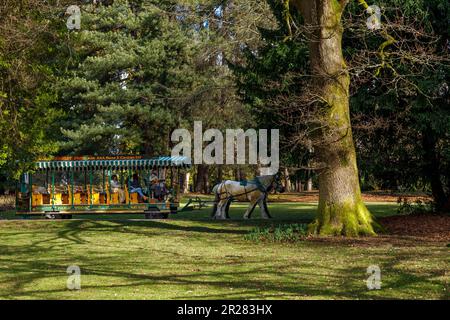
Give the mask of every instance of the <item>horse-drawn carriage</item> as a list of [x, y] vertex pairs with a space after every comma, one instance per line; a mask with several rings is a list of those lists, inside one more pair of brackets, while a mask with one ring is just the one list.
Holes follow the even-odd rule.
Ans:
[[185, 157], [162, 157], [147, 159], [137, 156], [111, 156], [101, 157], [84, 156], [82, 157], [62, 157], [37, 162], [34, 169], [22, 175], [16, 190], [16, 213], [23, 216], [44, 215], [49, 218], [71, 218], [73, 214], [127, 214], [138, 213], [145, 214], [145, 218], [166, 218], [169, 213], [176, 213], [179, 204], [178, 197], [180, 170], [189, 166]]

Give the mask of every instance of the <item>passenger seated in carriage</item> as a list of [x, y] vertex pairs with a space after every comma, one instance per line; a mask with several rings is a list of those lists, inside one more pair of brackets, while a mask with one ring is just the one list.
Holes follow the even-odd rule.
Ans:
[[125, 192], [121, 187], [120, 183], [119, 183], [117, 175], [113, 174], [111, 178], [111, 185], [112, 193], [118, 193], [119, 195], [119, 199], [120, 203], [124, 203], [125, 201]]
[[135, 193], [137, 193], [144, 201], [148, 200], [148, 197], [143, 194], [142, 188], [139, 181], [139, 177], [138, 174], [134, 173], [132, 177], [132, 181], [130, 183], [130, 194]]
[[159, 201], [163, 201], [168, 192], [167, 191], [165, 184], [165, 180], [163, 179], [159, 179], [157, 172], [155, 170], [151, 172], [150, 183], [150, 190], [153, 198], [159, 200]]
[[151, 188], [155, 199], [160, 200], [158, 201], [163, 201], [165, 197], [168, 193], [165, 185], [165, 181], [163, 180], [159, 180], [158, 182], [153, 184]]
[[50, 193], [48, 189], [48, 187], [38, 186], [33, 185], [32, 190], [33, 190], [33, 194], [36, 194], [49, 195]]
[[159, 182], [159, 178], [158, 173], [154, 170], [153, 170], [150, 177], [150, 182], [152, 185]]

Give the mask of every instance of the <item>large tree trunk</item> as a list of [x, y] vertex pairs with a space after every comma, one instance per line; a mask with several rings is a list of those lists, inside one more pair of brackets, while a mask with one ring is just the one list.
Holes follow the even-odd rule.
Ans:
[[196, 192], [209, 193], [209, 168], [208, 166], [203, 164], [199, 164], [197, 167], [196, 191]]
[[313, 181], [311, 175], [311, 170], [308, 170], [308, 174], [307, 175], [308, 177], [306, 183], [306, 191], [311, 192], [313, 189]]
[[217, 183], [219, 183], [223, 181], [223, 165], [218, 165], [217, 168]]
[[287, 167], [284, 168], [284, 172], [285, 186], [286, 192], [290, 192], [291, 190], [291, 183], [290, 178], [289, 171]]
[[309, 227], [313, 233], [324, 235], [342, 235], [353, 236], [374, 234], [372, 218], [361, 197], [355, 151], [350, 121], [349, 108], [349, 87], [350, 79], [342, 53], [342, 32], [341, 15], [347, 0], [293, 0], [294, 3], [300, 11], [310, 32], [309, 39], [310, 59], [312, 71], [313, 91], [325, 102], [324, 111], [320, 120], [320, 125], [325, 127], [320, 134], [323, 142], [316, 145], [315, 149], [319, 162], [324, 165], [319, 174], [319, 203], [316, 221]]
[[190, 173], [191, 172], [187, 172], [184, 174], [183, 189], [183, 193], [188, 193], [190, 190], [189, 189]]
[[433, 199], [438, 212], [445, 212], [450, 210], [450, 194], [446, 194], [444, 189], [444, 185], [441, 179], [441, 173], [440, 169], [441, 165], [439, 159], [437, 147], [437, 139], [431, 128], [429, 128], [422, 133], [422, 143], [424, 150], [424, 166], [423, 170], [424, 176], [428, 178], [431, 185]]
[[241, 172], [240, 169], [237, 167], [236, 167], [232, 170], [234, 170], [235, 181], [240, 181], [241, 179], [241, 174], [240, 176]]

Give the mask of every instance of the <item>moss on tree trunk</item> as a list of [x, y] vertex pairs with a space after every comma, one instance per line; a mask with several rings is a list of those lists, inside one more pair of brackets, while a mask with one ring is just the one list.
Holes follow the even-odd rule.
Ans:
[[320, 140], [315, 149], [319, 161], [323, 166], [319, 173], [319, 202], [317, 219], [310, 227], [311, 232], [323, 235], [344, 235], [351, 236], [375, 234], [371, 215], [362, 200], [359, 182], [355, 150], [351, 128], [349, 106], [349, 89], [350, 79], [342, 52], [342, 32], [341, 15], [347, 1], [343, 0], [294, 0], [293, 2], [303, 15], [308, 30], [310, 57], [313, 79], [313, 89], [323, 102], [323, 111], [318, 121], [321, 129], [318, 137], [314, 137], [316, 141]]
[[[373, 222], [371, 215], [362, 200], [359, 183], [355, 151], [353, 145], [347, 144], [342, 141], [334, 144], [333, 149], [329, 149], [318, 150], [321, 159], [326, 164], [326, 168], [322, 169], [319, 174], [319, 203], [316, 221], [310, 227], [310, 231], [317, 234], [326, 235], [345, 235], [349, 236], [368, 235], [374, 235]], [[344, 138], [348, 143], [352, 141], [350, 132], [348, 137]]]

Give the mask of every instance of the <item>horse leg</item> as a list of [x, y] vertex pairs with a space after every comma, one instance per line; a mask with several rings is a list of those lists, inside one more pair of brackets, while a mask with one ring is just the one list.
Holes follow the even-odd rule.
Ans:
[[228, 199], [225, 206], [225, 217], [226, 219], [230, 219], [229, 213], [229, 209], [232, 202], [232, 198], [231, 197], [229, 198]]
[[216, 219], [217, 211], [219, 207], [219, 203], [215, 203], [214, 206], [213, 211], [211, 213], [211, 219]]
[[260, 207], [261, 213], [261, 217], [264, 219], [270, 219], [271, 217], [269, 213], [269, 211], [267, 205], [267, 198], [264, 194], [258, 201], [258, 203]]
[[257, 203], [257, 201], [253, 202], [250, 202], [250, 203], [245, 213], [243, 218], [246, 219], [250, 219], [251, 215], [255, 208]]
[[223, 200], [220, 200], [218, 206], [215, 217], [217, 219], [225, 219], [225, 208], [227, 203], [227, 199]]
[[271, 219], [272, 217], [269, 212], [269, 210], [267, 204], [267, 198], [266, 196], [263, 200], [263, 204], [265, 209], [266, 217], [267, 219]]
[[220, 213], [221, 212], [222, 200], [217, 201], [217, 204], [214, 205], [214, 210], [212, 218], [215, 219], [219, 219]]
[[218, 207], [219, 201], [220, 201], [219, 197], [220, 198], [218, 194], [216, 194], [215, 197], [213, 209], [211, 213], [211, 218], [215, 218]]
[[217, 212], [220, 210], [221, 196], [223, 193], [223, 191], [224, 183], [222, 182], [213, 187], [214, 199], [214, 205], [213, 209], [211, 213], [211, 217], [215, 220], [218, 216]]

